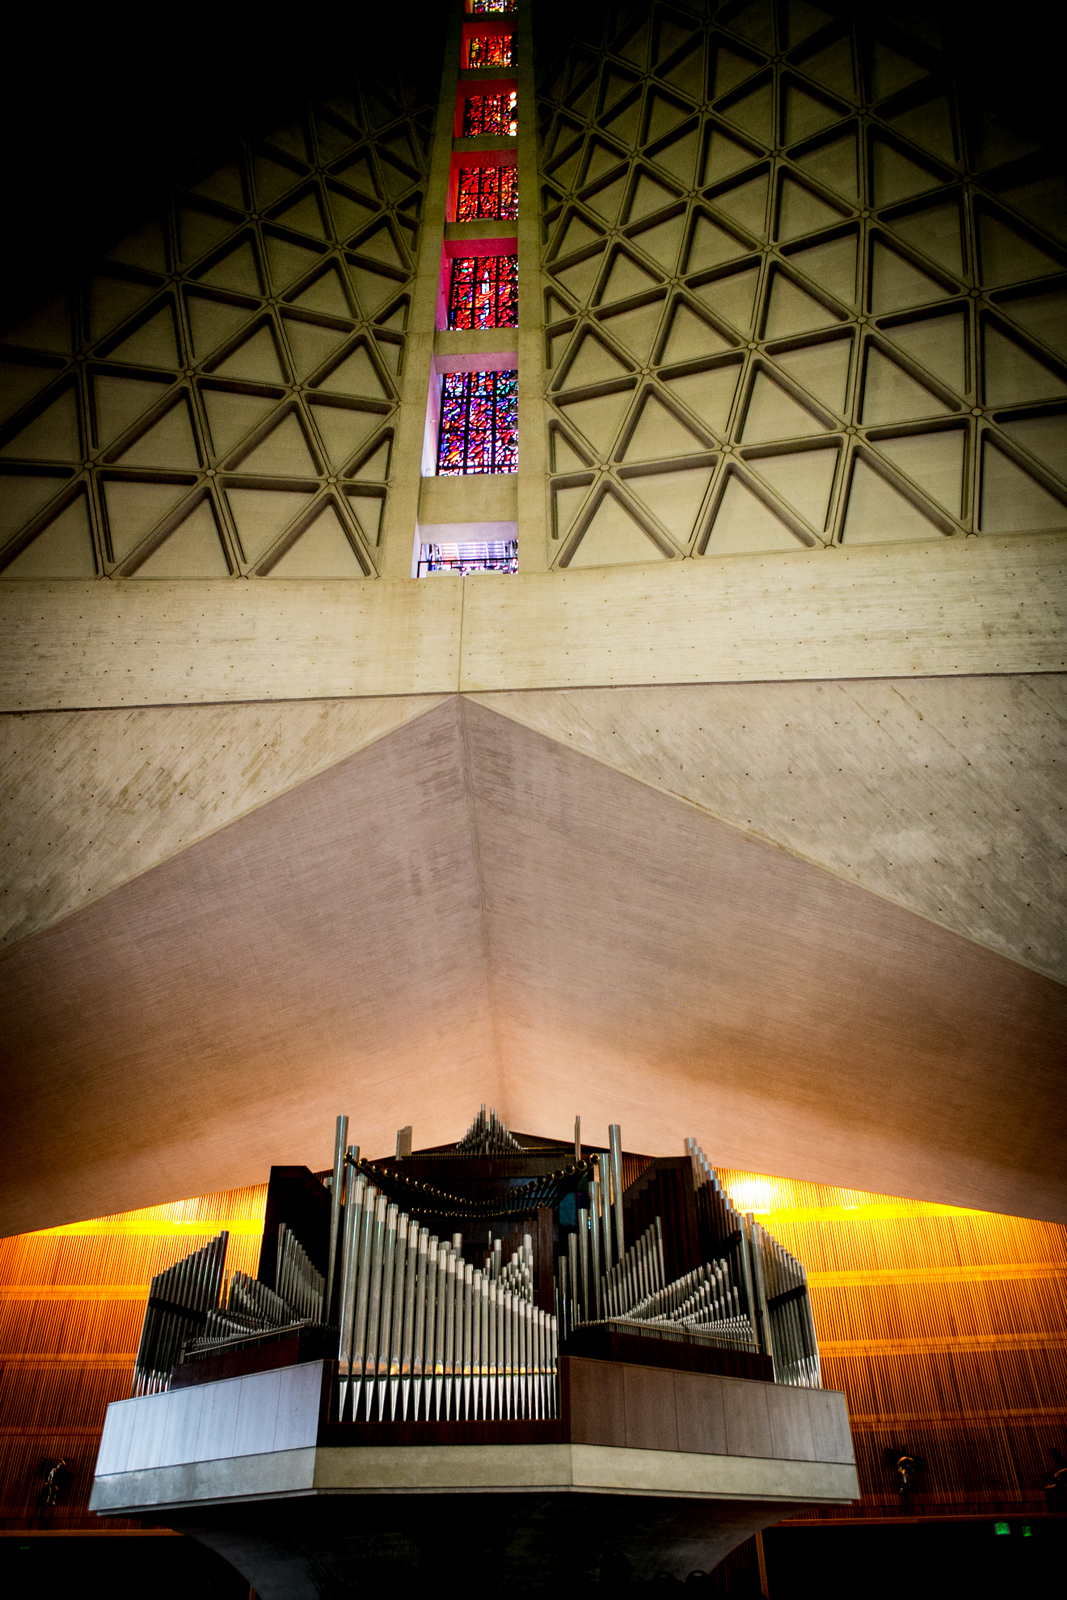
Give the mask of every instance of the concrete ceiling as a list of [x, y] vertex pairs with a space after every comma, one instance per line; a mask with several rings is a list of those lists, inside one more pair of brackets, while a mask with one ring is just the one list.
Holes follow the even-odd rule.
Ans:
[[9, 950], [0, 966], [9, 1104], [19, 1108], [8, 1129], [1, 1228], [11, 1232], [263, 1179], [271, 1162], [328, 1162], [334, 1111], [347, 1110], [365, 1152], [388, 1151], [399, 1123], [413, 1122], [417, 1144], [457, 1137], [482, 1099], [514, 1125], [565, 1138], [578, 1111], [588, 1138], [621, 1120], [627, 1147], [673, 1154], [691, 1132], [721, 1164], [1067, 1221], [1062, 1090], [1065, 991], [1050, 979], [780, 846], [563, 741], [485, 705], [453, 697], [411, 720], [383, 718], [371, 744], [355, 729], [352, 753]]

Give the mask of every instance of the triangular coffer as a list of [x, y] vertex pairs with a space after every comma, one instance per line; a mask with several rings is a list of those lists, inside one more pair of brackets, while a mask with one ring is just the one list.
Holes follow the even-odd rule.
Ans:
[[1014, 533], [1062, 530], [1067, 526], [1067, 507], [1011, 459], [988, 438], [983, 445], [980, 508], [980, 530], [985, 533]]
[[95, 577], [97, 570], [85, 494], [79, 494], [75, 500], [61, 511], [0, 573], [0, 579], [89, 579]]
[[335, 469], [339, 469], [356, 454], [381, 424], [383, 418], [377, 413], [316, 403], [312, 408], [312, 413], [331, 465]]
[[113, 560], [122, 562], [146, 534], [152, 531], [179, 503], [189, 492], [188, 486], [145, 482], [105, 481], [103, 487]]
[[790, 263], [823, 289], [845, 303], [855, 303], [857, 291], [857, 268], [858, 240], [854, 234], [843, 238], [791, 252], [789, 256]]
[[246, 239], [211, 266], [198, 275], [200, 283], [257, 297], [261, 292], [261, 279], [255, 250], [250, 240]]
[[152, 467], [175, 470], [196, 470], [200, 464], [188, 403], [183, 398], [128, 448], [119, 459], [123, 465]]
[[845, 544], [902, 542], [942, 537], [942, 529], [862, 459], [857, 459], [853, 471], [842, 535]]
[[264, 439], [260, 442], [239, 462], [240, 472], [270, 476], [292, 476], [306, 478], [317, 475], [317, 469], [303, 432], [295, 414], [290, 413], [280, 421]]
[[988, 405], [1011, 405], [1067, 397], [1067, 383], [1050, 368], [1027, 351], [995, 323], [987, 322], [983, 329], [983, 351], [984, 355], [983, 396]]
[[357, 296], [365, 314], [371, 315], [398, 291], [400, 285], [396, 279], [361, 267], [352, 267], [350, 271]]
[[570, 531], [589, 493], [589, 484], [566, 486], [553, 491], [554, 529], [556, 539], [563, 539]]
[[237, 306], [225, 301], [212, 299], [195, 293], [187, 296], [186, 302], [195, 358], [202, 361], [237, 332], [249, 319], [251, 312], [247, 306]]
[[298, 537], [270, 569], [269, 576], [290, 579], [309, 578], [362, 578], [365, 574], [336, 510], [329, 504]]
[[617, 435], [632, 398], [632, 391], [628, 389], [621, 392], [573, 402], [559, 401], [561, 412], [587, 441], [599, 456], [606, 458]]
[[627, 478], [627, 486], [677, 541], [683, 544], [688, 542], [712, 476], [712, 466], [687, 468], [672, 472], [659, 473]]
[[277, 538], [308, 507], [310, 494], [284, 490], [244, 489], [231, 487], [227, 491], [227, 496], [246, 561], [253, 563], [259, 561]]
[[685, 267], [686, 273], [693, 273], [721, 265], [747, 253], [747, 247], [732, 234], [701, 212], [696, 212]]
[[770, 83], [764, 83], [731, 102], [728, 107], [721, 107], [721, 115], [764, 145], [774, 145], [774, 101], [773, 88]]
[[709, 202], [714, 208], [758, 238], [766, 237], [767, 196], [769, 188], [769, 175], [764, 172], [728, 190], [718, 193]]
[[872, 242], [871, 265], [871, 304], [873, 312], [880, 313], [919, 306], [944, 299], [949, 292], [936, 280], [876, 238]]
[[175, 368], [179, 363], [173, 305], [168, 301], [134, 332], [109, 352], [109, 359], [160, 368]]
[[861, 420], [865, 426], [943, 415], [949, 411], [950, 407], [875, 346], [869, 346], [864, 373]]
[[109, 444], [162, 399], [167, 393], [167, 388], [151, 381], [98, 373], [93, 378], [93, 401], [95, 417], [95, 431], [98, 442], [103, 445]]
[[877, 443], [878, 452], [954, 517], [959, 518], [961, 511], [966, 436], [962, 428], [954, 427], [895, 439], [880, 439]]
[[663, 300], [656, 300], [650, 304], [603, 319], [602, 324], [607, 331], [630, 351], [639, 363], [645, 364], [650, 356], [663, 312]]
[[230, 572], [210, 501], [204, 499], [135, 570], [132, 576], [141, 579], [207, 579], [228, 577]]
[[282, 386], [286, 381], [271, 328], [267, 326], [262, 326], [213, 369], [217, 376]]
[[752, 165], [757, 158], [749, 149], [729, 137], [726, 133], [716, 129], [709, 134], [701, 182], [705, 184], [717, 183]]
[[283, 323], [296, 379], [302, 380], [327, 361], [348, 337], [347, 333], [318, 324], [305, 322], [294, 317], [286, 317]]
[[274, 399], [213, 389], [203, 388], [202, 395], [213, 446], [216, 457], [224, 457], [243, 438], [266, 418], [277, 403]]
[[634, 236], [634, 241], [640, 249], [650, 255], [666, 273], [673, 274], [677, 262], [686, 224], [686, 217], [683, 212], [676, 216], [645, 230]]
[[321, 212], [314, 194], [306, 194], [301, 199], [278, 214], [276, 220], [295, 231], [304, 233], [318, 239], [325, 239], [326, 235]]
[[960, 308], [945, 314], [896, 325], [885, 330], [892, 341], [914, 360], [957, 393], [963, 395], [969, 392], [967, 376], [967, 314]]
[[621, 377], [628, 370], [623, 362], [601, 342], [591, 330], [586, 329], [580, 335], [575, 352], [565, 370], [562, 381], [567, 388], [579, 388]]
[[756, 371], [746, 411], [742, 439], [745, 444], [762, 443], [791, 438], [802, 438], [825, 430], [825, 424], [811, 413], [766, 372]]
[[665, 559], [664, 554], [623, 504], [610, 493], [605, 494], [584, 531], [576, 549], [566, 562], [569, 567], [582, 567], [639, 563]]
[[352, 314], [337, 267], [332, 267], [294, 298], [291, 304], [306, 310], [349, 319]]
[[666, 364], [690, 360], [722, 352], [730, 347], [727, 339], [701, 317], [683, 303], [677, 306], [672, 317], [668, 338], [661, 360]]
[[787, 241], [831, 227], [841, 221], [841, 214], [813, 192], [791, 177], [785, 176], [779, 190], [777, 235], [780, 241]]
[[684, 404], [704, 426], [720, 436], [725, 435], [740, 372], [740, 365], [734, 362], [725, 365], [677, 375], [664, 374], [663, 379], [672, 397]]
[[700, 143], [700, 134], [698, 128], [684, 134], [667, 146], [657, 151], [653, 158], [658, 165], [662, 167], [687, 187], [692, 184]]
[[755, 296], [760, 269], [753, 267], [694, 286], [693, 291], [697, 298], [739, 332], [746, 333], [750, 328], [753, 316]]
[[825, 526], [839, 453], [836, 446], [784, 454], [749, 461], [748, 466], [788, 504], [795, 509], [814, 530], [822, 531]]
[[[81, 432], [79, 424], [77, 401], [73, 389], [67, 388], [5, 445], [0, 450], [0, 456], [37, 461], [76, 461], [81, 455]], [[155, 394], [162, 392], [157, 388]]]
[[625, 251], [619, 250], [613, 260], [601, 296], [602, 304], [624, 299], [655, 287], [659, 281], [647, 268], [641, 265]]
[[837, 107], [793, 83], [787, 83], [784, 88], [785, 141], [790, 144], [803, 140], [822, 131], [841, 119], [842, 113]]
[[3, 491], [0, 495], [0, 543], [6, 542], [9, 536], [21, 529], [51, 500], [59, 493], [64, 484], [64, 480], [48, 476], [39, 477], [20, 474], [3, 478]]
[[795, 551], [803, 546], [794, 533], [739, 476], [730, 473], [716, 508], [709, 536], [703, 552], [706, 556], [735, 554], [751, 554], [774, 551]]
[[799, 349], [775, 352], [775, 363], [816, 401], [841, 415], [845, 409], [852, 344], [851, 336], [826, 339]]
[[360, 342], [350, 354], [319, 381], [320, 388], [331, 392], [376, 399], [387, 399], [387, 392], [366, 345]]
[[635, 427], [626, 447], [624, 458], [627, 462], [649, 461], [690, 454], [705, 448], [705, 441], [690, 428], [679, 421], [655, 394], [650, 392], [646, 395]]
[[778, 270], [772, 276], [764, 330], [765, 337], [770, 340], [818, 330], [836, 325], [840, 319], [821, 302]]
[[653, 214], [676, 200], [677, 195], [646, 172], [640, 172], [627, 215], [627, 222], [633, 223]]
[[265, 239], [265, 245], [268, 267], [275, 290], [279, 292], [286, 289], [322, 261], [319, 252], [300, 244], [268, 234]]

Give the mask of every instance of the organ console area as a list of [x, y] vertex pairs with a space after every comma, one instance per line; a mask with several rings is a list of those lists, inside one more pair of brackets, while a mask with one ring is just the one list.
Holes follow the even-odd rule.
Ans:
[[[444, 1500], [491, 1494], [497, 1521], [517, 1551], [548, 1516], [536, 1561], [517, 1561], [509, 1589], [551, 1580], [555, 1560], [594, 1576], [606, 1552], [624, 1555], [632, 1570], [706, 1570], [735, 1543], [799, 1505], [842, 1503], [857, 1493], [844, 1397], [821, 1389], [818, 1350], [803, 1265], [730, 1200], [694, 1138], [680, 1157], [640, 1158], [624, 1153], [618, 1124], [602, 1148], [553, 1142], [515, 1136], [484, 1105], [458, 1144], [411, 1153], [411, 1128], [400, 1130], [394, 1156], [369, 1160], [348, 1139], [348, 1117], [338, 1117], [332, 1171], [272, 1167], [257, 1277], [226, 1269], [226, 1232], [152, 1280], [129, 1401], [111, 1405], [95, 1473], [93, 1507], [103, 1515], [165, 1516], [229, 1556], [266, 1600], [273, 1580], [264, 1552], [289, 1532], [301, 1549], [393, 1537], [400, 1526], [431, 1564]], [[390, 1580], [406, 1581], [393, 1538]], [[361, 1525], [372, 1496], [373, 1529]]]

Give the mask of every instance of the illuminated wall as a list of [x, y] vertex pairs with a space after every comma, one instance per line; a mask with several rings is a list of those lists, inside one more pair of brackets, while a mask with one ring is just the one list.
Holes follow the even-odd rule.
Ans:
[[[1067, 1229], [1044, 1223], [720, 1169], [723, 1185], [808, 1266], [826, 1386], [843, 1389], [848, 1397], [863, 1498], [853, 1509], [811, 1514], [814, 1521], [1042, 1514], [1053, 1445], [1067, 1449]], [[150, 1277], [226, 1227], [231, 1232], [227, 1267], [256, 1272], [266, 1190], [259, 1186], [0, 1240], [0, 1442], [0, 1529], [103, 1530], [85, 1509], [106, 1403], [129, 1394], [133, 1362]], [[57, 1511], [45, 1519], [34, 1513], [44, 1463], [62, 1456], [75, 1468], [74, 1484]], [[916, 1490], [902, 1501], [884, 1456], [889, 1447], [906, 1448], [924, 1460]]]
[[[1041, 1514], [1046, 1508], [1042, 1487], [1052, 1474], [1052, 1448], [1067, 1446], [1067, 1230], [1054, 1224], [720, 1169], [721, 1182], [807, 1266], [822, 1360], [823, 1384], [847, 1394], [863, 1499], [850, 1511], [812, 1514], [811, 1520]], [[923, 1460], [914, 1492], [902, 1497], [885, 1456], [904, 1447]]]
[[[211, 1239], [223, 1228], [229, 1230], [227, 1269], [257, 1272], [266, 1196], [265, 1184], [0, 1240], [0, 1529], [42, 1528], [57, 1532], [135, 1529], [133, 1521], [101, 1525], [86, 1509], [98, 1444], [108, 1402], [130, 1394], [133, 1366], [149, 1284], [154, 1275]], [[41, 1518], [35, 1507], [47, 1464], [63, 1457], [74, 1472], [73, 1482], [55, 1512]]]

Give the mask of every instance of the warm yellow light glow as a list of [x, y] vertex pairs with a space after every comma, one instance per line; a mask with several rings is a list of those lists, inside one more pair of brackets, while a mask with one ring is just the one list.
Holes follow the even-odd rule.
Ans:
[[761, 1216], [775, 1208], [775, 1196], [772, 1184], [769, 1180], [753, 1175], [746, 1175], [732, 1185], [731, 1195], [735, 1205], [743, 1212], [752, 1212]]

